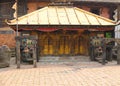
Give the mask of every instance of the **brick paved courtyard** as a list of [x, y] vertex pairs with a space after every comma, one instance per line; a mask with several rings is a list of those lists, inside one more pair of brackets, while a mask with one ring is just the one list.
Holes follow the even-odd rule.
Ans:
[[96, 62], [76, 62], [78, 63], [73, 63], [55, 64], [38, 64], [38, 67], [36, 68], [32, 68], [32, 64], [31, 66], [27, 65], [23, 65], [22, 64], [21, 69], [16, 69], [16, 68], [15, 64], [8, 68], [4, 68], [0, 69], [0, 86], [120, 86], [120, 66], [115, 64], [117, 63], [116, 62], [112, 62], [104, 66]]

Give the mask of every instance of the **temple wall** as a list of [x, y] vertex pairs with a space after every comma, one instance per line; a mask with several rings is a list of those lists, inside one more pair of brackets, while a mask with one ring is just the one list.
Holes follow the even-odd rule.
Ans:
[[101, 8], [100, 12], [100, 16], [105, 17], [109, 19], [110, 17], [109, 10], [111, 9], [104, 7], [102, 8]]
[[13, 34], [0, 34], [0, 46], [5, 45], [10, 46], [8, 47], [12, 48], [16, 46], [15, 39], [15, 33]]
[[[106, 7], [102, 7], [98, 10], [100, 11], [99, 14], [101, 16], [109, 19], [110, 17], [110, 12], [109, 14], [110, 9]], [[91, 7], [84, 6], [80, 7], [84, 10], [91, 12], [89, 11], [91, 11]]]

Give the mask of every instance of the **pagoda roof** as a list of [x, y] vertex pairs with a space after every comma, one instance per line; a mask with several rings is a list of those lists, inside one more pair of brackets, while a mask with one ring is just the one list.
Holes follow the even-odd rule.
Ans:
[[76, 7], [70, 6], [49, 6], [45, 7], [41, 9], [35, 11], [31, 13], [25, 15], [18, 18], [18, 21], [16, 21], [16, 19], [11, 20], [7, 23], [10, 25], [17, 25], [15, 24], [22, 25], [66, 25], [64, 26], [69, 25], [79, 25], [83, 26], [87, 25], [94, 26], [108, 26], [115, 25], [115, 22], [111, 20], [100, 16], [87, 11], [81, 9]]

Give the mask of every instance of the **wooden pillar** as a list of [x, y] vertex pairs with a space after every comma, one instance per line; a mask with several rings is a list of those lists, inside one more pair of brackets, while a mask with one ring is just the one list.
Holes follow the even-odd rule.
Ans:
[[[78, 44], [78, 54], [81, 54], [81, 49], [80, 51], [81, 43], [79, 38], [81, 35], [81, 31], [78, 31], [78, 40], [77, 38]], [[82, 46], [83, 46], [83, 45], [82, 44]]]
[[17, 51], [17, 68], [20, 68], [20, 60], [21, 62], [20, 56], [21, 58], [20, 51], [20, 41], [17, 41], [17, 47], [16, 45]]
[[55, 56], [56, 55], [58, 55], [59, 49], [59, 39], [56, 34], [56, 37], [54, 41], [55, 41], [54, 46], [55, 51], [54, 49]]
[[65, 42], [63, 44], [64, 48], [63, 46], [64, 50], [63, 48], [63, 55], [67, 54], [66, 53], [66, 49], [65, 51], [66, 43], [65, 45], [66, 40], [65, 36], [66, 38], [66, 30], [63, 30], [63, 40], [61, 41]]
[[69, 40], [70, 46], [70, 55], [75, 55], [75, 53], [74, 50], [75, 52], [74, 46], [75, 46], [74, 42], [73, 38], [74, 39], [71, 35], [70, 38], [70, 42]]
[[103, 44], [102, 45], [103, 53], [102, 58], [103, 56], [102, 61], [102, 65], [105, 65], [106, 61], [105, 63], [106, 59], [106, 44], [104, 38], [102, 41]]
[[91, 37], [90, 40], [90, 44], [89, 51], [90, 59], [91, 61], [95, 61], [94, 52], [94, 48], [93, 41], [93, 37]]
[[33, 51], [33, 63], [35, 69], [37, 67], [37, 63], [36, 50], [36, 44], [34, 44]]
[[[35, 39], [37, 40], [37, 44], [34, 46], [36, 46], [36, 50], [35, 53], [36, 51], [37, 62], [39, 62], [39, 57], [40, 59], [39, 55], [40, 55], [38, 51], [39, 50], [39, 46], [38, 42], [39, 44], [39, 39]], [[37, 31], [33, 31], [32, 30], [31, 35], [34, 36], [38, 38], [38, 36], [39, 36]]]
[[[42, 56], [43, 54], [43, 40], [42, 36], [39, 36], [39, 42], [38, 40], [39, 50], [39, 55]], [[39, 58], [40, 60], [40, 57]]]
[[20, 68], [20, 60], [21, 62], [20, 56], [21, 58], [20, 51], [20, 40], [16, 38], [16, 50], [17, 62], [17, 68]]

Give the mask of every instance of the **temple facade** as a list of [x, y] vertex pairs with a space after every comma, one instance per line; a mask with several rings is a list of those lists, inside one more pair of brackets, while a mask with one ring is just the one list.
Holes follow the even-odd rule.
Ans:
[[[38, 37], [38, 51], [39, 55], [43, 56], [54, 55], [60, 56], [63, 55], [88, 55], [89, 53], [89, 41], [91, 36], [96, 36], [105, 37], [103, 36], [113, 37], [113, 32], [115, 24], [115, 22], [111, 20], [97, 15], [87, 11], [83, 10], [79, 8], [75, 7], [69, 3], [63, 3], [65, 4], [57, 3], [53, 3], [45, 7], [32, 12], [18, 18], [19, 32], [21, 32], [21, 35], [34, 35]], [[15, 19], [8, 22], [9, 26], [15, 30], [16, 30], [16, 26], [17, 22], [16, 19]]]
[[[53, 0], [18, 0], [18, 16], [20, 17], [19, 24], [19, 31], [21, 35], [27, 34], [31, 35], [35, 35], [39, 38], [38, 41], [38, 54], [43, 56], [48, 55], [88, 55], [89, 53], [89, 40], [90, 36], [114, 37], [114, 22], [110, 20], [115, 20], [114, 16], [115, 14], [114, 10], [115, 11], [118, 7], [119, 1], [113, 1], [91, 0], [84, 0], [86, 1], [80, 0], [71, 0], [71, 3], [73, 3], [72, 8], [71, 6], [67, 7], [72, 9], [67, 9], [60, 5], [58, 9], [53, 8], [56, 6], [49, 7], [51, 6], [48, 5], [52, 2], [56, 2]], [[3, 11], [1, 8], [0, 11], [2, 15], [2, 20], [9, 19], [7, 20], [15, 19], [15, 15], [16, 9], [15, 4], [15, 0], [6, 0], [0, 2], [1, 7], [7, 9]], [[15, 25], [16, 25], [14, 20], [14, 25], [13, 22], [9, 24], [12, 29], [16, 30]], [[3, 20], [0, 25], [1, 25], [1, 28], [7, 26], [5, 22]], [[35, 15], [32, 15], [37, 17], [29, 17], [23, 16], [26, 15], [33, 14]], [[39, 10], [40, 10], [41, 14], [39, 16], [39, 12], [35, 12]], [[64, 1], [63, 2], [58, 5], [63, 4], [65, 7]], [[57, 0], [57, 2], [61, 2], [62, 0]], [[92, 14], [88, 12], [92, 12], [94, 14]], [[35, 24], [34, 23], [34, 22], [39, 22]]]

